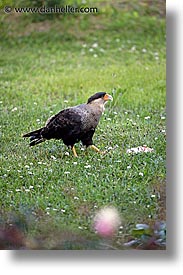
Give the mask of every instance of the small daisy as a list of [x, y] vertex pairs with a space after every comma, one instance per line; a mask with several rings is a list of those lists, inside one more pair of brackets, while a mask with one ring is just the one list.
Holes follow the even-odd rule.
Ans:
[[94, 43], [92, 46], [93, 48], [97, 48], [98, 47], [98, 43]]
[[10, 111], [14, 112], [18, 110], [18, 109], [19, 108], [15, 107]]
[[70, 172], [69, 171], [65, 171], [64, 174], [70, 174]]

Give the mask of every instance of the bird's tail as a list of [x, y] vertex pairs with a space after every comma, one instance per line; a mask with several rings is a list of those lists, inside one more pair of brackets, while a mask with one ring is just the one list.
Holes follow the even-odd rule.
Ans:
[[40, 128], [40, 129], [24, 134], [23, 137], [30, 137], [30, 144], [28, 145], [32, 146], [36, 145], [44, 141], [45, 139], [42, 137], [41, 132], [43, 129], [44, 128]]

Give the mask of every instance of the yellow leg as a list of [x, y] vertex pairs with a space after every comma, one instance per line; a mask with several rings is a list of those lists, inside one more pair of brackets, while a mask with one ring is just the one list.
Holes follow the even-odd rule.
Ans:
[[75, 157], [79, 157], [78, 156], [76, 152], [74, 145], [72, 148], [72, 151]]
[[99, 153], [103, 153], [99, 150], [101, 149], [99, 149], [94, 145], [90, 145], [91, 148], [95, 151]]

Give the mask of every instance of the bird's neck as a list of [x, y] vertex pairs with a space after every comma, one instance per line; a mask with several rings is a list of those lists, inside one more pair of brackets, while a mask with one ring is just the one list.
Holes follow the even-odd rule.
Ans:
[[90, 105], [91, 109], [92, 109], [96, 112], [97, 110], [97, 112], [102, 114], [104, 112], [105, 108], [104, 109], [104, 104], [96, 103], [91, 103]]

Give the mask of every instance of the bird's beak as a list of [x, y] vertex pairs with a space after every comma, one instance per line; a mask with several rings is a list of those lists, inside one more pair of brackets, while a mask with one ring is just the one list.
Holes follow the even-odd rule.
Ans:
[[110, 100], [113, 101], [113, 97], [111, 95], [107, 94], [105, 94], [104, 99], [106, 101]]

